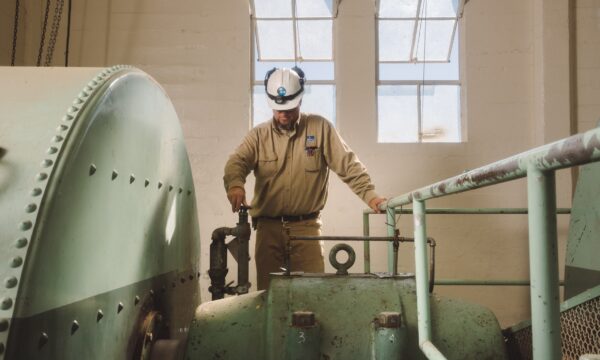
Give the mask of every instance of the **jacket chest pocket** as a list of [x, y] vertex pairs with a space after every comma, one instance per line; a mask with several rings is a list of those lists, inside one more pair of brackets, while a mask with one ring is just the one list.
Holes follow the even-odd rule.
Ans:
[[277, 169], [277, 156], [274, 154], [260, 154], [259, 157], [257, 167], [255, 170], [255, 175], [258, 177], [271, 177], [276, 173]]
[[304, 160], [305, 170], [309, 172], [317, 172], [321, 170], [322, 166], [322, 156], [321, 149], [317, 147], [313, 148], [306, 147], [304, 151], [304, 157], [303, 155]]

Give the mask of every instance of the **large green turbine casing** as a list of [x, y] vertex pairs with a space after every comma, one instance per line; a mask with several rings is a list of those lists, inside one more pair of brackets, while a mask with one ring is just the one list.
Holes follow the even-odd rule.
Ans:
[[569, 233], [565, 261], [565, 299], [571, 298], [600, 284], [600, 262], [598, 258], [600, 251], [600, 242], [597, 237], [600, 232], [600, 188], [597, 183], [600, 176], [600, 164], [592, 163], [581, 167], [576, 190], [573, 199], [572, 211], [569, 228]]
[[174, 109], [164, 90], [148, 75], [132, 67], [118, 66], [108, 69], [72, 68], [0, 68], [0, 152], [0, 265], [0, 359], [116, 359], [142, 355], [147, 349], [146, 331], [153, 331], [152, 341], [160, 337], [183, 340], [195, 307], [199, 304], [199, 234], [193, 180], [180, 126]]
[[[355, 275], [341, 276], [328, 274], [308, 275], [290, 276], [273, 275], [268, 290], [206, 303], [198, 307], [190, 329], [186, 357], [190, 359], [261, 359], [268, 360], [291, 359], [309, 359], [300, 354], [311, 354], [310, 358], [331, 360], [336, 359], [426, 359], [418, 345], [415, 279], [411, 277], [380, 278], [374, 275]], [[503, 337], [495, 316], [488, 310], [481, 306], [431, 295], [433, 342], [447, 358], [460, 360], [507, 359]], [[313, 312], [317, 325], [302, 329], [292, 325], [293, 312]], [[400, 313], [401, 325], [399, 329], [381, 327], [375, 319], [382, 313]]]

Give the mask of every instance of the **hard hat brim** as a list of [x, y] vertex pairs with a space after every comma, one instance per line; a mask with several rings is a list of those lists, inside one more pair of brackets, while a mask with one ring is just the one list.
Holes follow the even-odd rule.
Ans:
[[271, 109], [281, 111], [294, 109], [294, 108], [298, 107], [302, 99], [303, 95], [304, 94], [299, 95], [293, 99], [281, 104], [278, 104], [273, 100], [267, 97], [267, 101]]

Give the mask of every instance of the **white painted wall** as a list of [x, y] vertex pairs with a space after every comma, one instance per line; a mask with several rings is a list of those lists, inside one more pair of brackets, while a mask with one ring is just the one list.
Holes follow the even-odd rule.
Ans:
[[[600, 67], [597, 60], [600, 53], [600, 2], [596, 0], [577, 1], [577, 100], [572, 99], [568, 86], [570, 61], [569, 50], [568, 7], [563, 0], [480, 0], [468, 2], [461, 26], [463, 116], [467, 127], [468, 141], [461, 144], [376, 144], [376, 65], [374, 1], [342, 0], [335, 28], [338, 129], [368, 168], [381, 194], [391, 197], [568, 135], [570, 106], [576, 100], [580, 131], [589, 128], [600, 118]], [[138, 66], [156, 78], [171, 96], [182, 122], [194, 173], [202, 239], [202, 268], [207, 271], [209, 238], [214, 227], [234, 225], [237, 217], [230, 212], [221, 181], [223, 164], [248, 129], [250, 105], [250, 21], [247, 2], [243, 0], [202, 1], [126, 0], [74, 0], [71, 64], [78, 66], [99, 66], [126, 63]], [[436, 277], [443, 278], [498, 279], [528, 279], [527, 220], [525, 216], [432, 216], [427, 218], [429, 235], [437, 240]], [[437, 293], [466, 299], [492, 307], [503, 325], [509, 325], [529, 316], [528, 288], [437, 287]], [[362, 210], [366, 207], [333, 175], [331, 182], [329, 201], [323, 213], [324, 235], [362, 235]], [[525, 182], [522, 180], [429, 202], [428, 207], [523, 207], [527, 204]], [[35, 61], [41, 18], [39, 1], [23, 0], [29, 14], [20, 50], [24, 54], [19, 64], [31, 64]], [[558, 205], [570, 207], [570, 176], [567, 170], [558, 175]], [[372, 271], [387, 270], [385, 245], [372, 245]], [[413, 272], [412, 245], [401, 245], [400, 271]], [[372, 216], [371, 233], [385, 235], [384, 216]], [[400, 220], [402, 235], [412, 236], [411, 218], [403, 215]], [[559, 223], [562, 255], [568, 223], [567, 217], [561, 217]], [[6, 49], [7, 34], [1, 33], [0, 50]], [[63, 62], [61, 49], [55, 55], [55, 65]], [[359, 259], [353, 270], [360, 271], [363, 265]], [[357, 254], [361, 259], [363, 246], [357, 245]], [[208, 275], [203, 278], [204, 289], [208, 286]], [[4, 53], [0, 63], [7, 64]], [[205, 290], [203, 300], [210, 299]], [[247, 190], [251, 193], [252, 180]]]

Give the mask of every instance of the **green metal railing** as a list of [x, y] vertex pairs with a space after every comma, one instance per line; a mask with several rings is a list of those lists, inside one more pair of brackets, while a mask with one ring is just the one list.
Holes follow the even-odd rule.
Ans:
[[[600, 129], [595, 129], [584, 133], [572, 136], [470, 171], [391, 199], [379, 207], [386, 212], [388, 233], [395, 227], [394, 215], [397, 207], [412, 204], [415, 246], [415, 275], [416, 279], [419, 343], [424, 354], [430, 359], [446, 359], [431, 341], [431, 327], [426, 243], [427, 239], [426, 224], [426, 200], [527, 177], [528, 201], [530, 269], [530, 297], [532, 312], [532, 343], [534, 360], [561, 360], [559, 310], [559, 292], [556, 220], [555, 171], [600, 160]], [[365, 230], [368, 224], [368, 213], [363, 213], [366, 220]]]
[[[524, 215], [528, 214], [528, 208], [433, 208], [431, 209], [426, 209], [426, 214], [445, 215]], [[366, 238], [370, 236], [370, 215], [388, 215], [389, 211], [382, 213], [376, 213], [371, 209], [365, 209], [363, 212], [363, 234]], [[370, 241], [364, 241], [364, 273], [370, 273]], [[396, 226], [396, 218], [393, 216], [387, 216], [386, 221], [386, 226], [389, 236], [393, 236], [394, 230]], [[393, 245], [390, 241], [388, 244], [388, 272], [393, 273], [394, 269], [393, 264]], [[412, 208], [394, 208], [394, 214], [413, 214]], [[571, 214], [571, 208], [557, 208], [556, 214]], [[520, 280], [499, 280], [495, 285], [512, 285], [511, 282]], [[463, 283], [458, 282], [451, 285], [475, 285], [467, 280]], [[521, 281], [518, 285], [529, 285], [529, 281], [525, 282]], [[450, 285], [446, 284], [438, 283], [441, 285]], [[388, 211], [393, 208], [387, 208]], [[481, 283], [478, 285], [485, 285]]]

